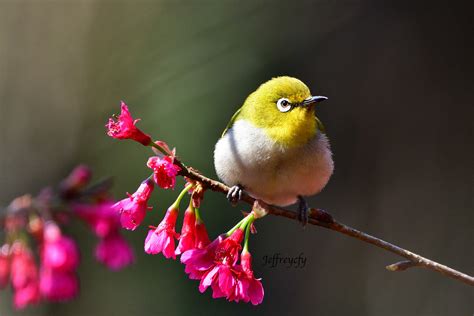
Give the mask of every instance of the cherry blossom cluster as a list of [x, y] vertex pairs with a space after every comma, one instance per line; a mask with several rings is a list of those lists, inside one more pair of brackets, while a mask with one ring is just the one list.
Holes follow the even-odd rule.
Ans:
[[0, 289], [5, 289], [10, 283], [13, 293], [13, 301], [15, 309], [21, 309], [42, 301], [55, 302], [69, 301], [79, 294], [79, 280], [77, 270], [80, 260], [79, 249], [75, 240], [64, 232], [73, 219], [79, 219], [85, 222], [99, 239], [95, 252], [96, 259], [112, 270], [118, 270], [134, 262], [133, 251], [120, 232], [120, 216], [111, 208], [114, 203], [108, 192], [110, 186], [108, 181], [90, 186], [91, 172], [86, 166], [80, 165], [56, 188], [45, 188], [37, 196], [25, 195], [15, 199], [5, 210], [5, 215], [1, 220], [1, 226], [4, 238], [3, 243], [0, 247]]
[[[186, 178], [185, 188], [180, 192], [175, 202], [167, 209], [163, 219], [156, 227], [151, 226], [144, 242], [144, 248], [145, 252], [152, 255], [161, 254], [165, 257], [175, 259], [179, 256], [190, 279], [199, 281], [199, 291], [204, 292], [211, 287], [213, 298], [225, 298], [230, 301], [239, 302], [249, 302], [255, 305], [259, 304], [263, 301], [264, 291], [260, 279], [255, 278], [252, 268], [252, 257], [249, 251], [248, 246], [250, 233], [254, 231], [253, 221], [260, 215], [253, 211], [245, 216], [242, 220], [226, 233], [220, 235], [211, 242], [199, 210], [201, 202], [204, 196], [204, 188], [202, 184]], [[106, 126], [108, 135], [116, 139], [130, 139], [153, 149], [155, 155], [149, 158], [146, 165], [152, 170], [152, 174], [140, 184], [137, 191], [112, 206], [120, 216], [120, 221], [123, 228], [134, 231], [143, 221], [147, 213], [152, 208], [147, 204], [155, 186], [165, 189], [174, 189], [176, 182], [176, 178], [185, 167], [175, 159], [175, 149], [171, 150], [167, 144], [161, 141], [155, 141], [136, 126], [137, 120], [133, 119], [126, 104], [122, 101], [120, 115], [110, 118]], [[188, 192], [191, 196], [184, 217], [180, 233], [176, 232], [176, 222], [178, 217], [181, 202]]]

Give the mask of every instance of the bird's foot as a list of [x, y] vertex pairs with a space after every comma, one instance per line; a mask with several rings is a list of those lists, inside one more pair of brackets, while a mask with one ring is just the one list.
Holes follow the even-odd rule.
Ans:
[[241, 200], [243, 189], [241, 185], [235, 185], [230, 188], [227, 194], [227, 198], [230, 203], [234, 206]]
[[303, 227], [308, 223], [309, 215], [309, 207], [307, 203], [303, 197], [302, 196], [298, 196], [298, 218], [301, 223], [302, 223]]

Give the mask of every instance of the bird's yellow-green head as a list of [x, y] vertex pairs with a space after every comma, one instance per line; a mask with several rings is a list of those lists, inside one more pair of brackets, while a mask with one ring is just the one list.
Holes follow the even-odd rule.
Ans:
[[246, 119], [256, 126], [263, 129], [268, 136], [280, 144], [290, 147], [302, 145], [306, 143], [315, 136], [318, 131], [323, 129], [322, 125], [315, 115], [315, 104], [328, 98], [321, 96], [313, 96], [307, 86], [301, 81], [295, 78], [286, 76], [274, 78], [261, 85], [256, 91], [249, 95], [241, 109], [239, 116], [235, 119]]

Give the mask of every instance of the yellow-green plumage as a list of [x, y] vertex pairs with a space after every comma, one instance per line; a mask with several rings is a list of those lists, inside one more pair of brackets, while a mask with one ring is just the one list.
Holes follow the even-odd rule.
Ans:
[[[311, 195], [320, 191], [328, 181], [333, 169], [331, 154], [323, 125], [315, 116], [315, 104], [303, 105], [312, 97], [309, 88], [300, 80], [290, 77], [277, 77], [263, 84], [246, 99], [242, 107], [236, 112], [227, 126], [221, 138], [216, 145], [215, 156], [215, 167], [220, 178], [229, 185], [241, 184], [252, 195], [269, 203], [280, 205], [285, 205], [293, 203], [299, 195]], [[288, 111], [283, 113], [276, 103], [283, 98], [294, 106]]]

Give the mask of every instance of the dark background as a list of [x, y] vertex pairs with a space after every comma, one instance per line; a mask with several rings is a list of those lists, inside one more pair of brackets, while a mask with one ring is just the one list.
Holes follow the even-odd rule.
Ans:
[[[214, 177], [213, 146], [233, 112], [240, 106], [246, 96], [260, 84], [274, 76], [286, 74], [301, 78], [315, 93], [330, 96], [318, 111], [332, 141], [336, 170], [324, 192], [310, 200], [311, 205], [324, 208], [341, 221], [467, 273], [474, 274], [473, 235], [474, 152], [473, 147], [473, 20], [470, 8], [448, 2], [438, 6], [431, 2], [419, 6], [383, 1], [294, 1], [286, 3], [255, 1], [70, 1], [0, 1], [0, 204], [5, 205], [18, 194], [38, 191], [43, 185], [56, 183], [78, 162], [88, 163], [99, 177], [114, 175], [117, 199], [135, 188], [150, 173], [144, 164], [150, 152], [133, 142], [119, 142], [106, 137], [104, 124], [110, 114], [118, 112], [119, 100], [126, 100], [144, 130], [174, 146], [185, 162]], [[137, 251], [137, 264], [116, 274], [97, 264], [91, 256], [95, 240], [83, 225], [75, 225], [68, 231], [79, 239], [83, 255], [80, 271], [82, 292], [72, 303], [31, 308], [17, 315], [211, 315], [215, 314], [370, 315], [472, 315], [474, 308], [473, 288], [430, 271], [415, 268], [401, 273], [389, 273], [383, 267], [400, 259], [394, 255], [316, 226], [303, 229], [295, 222], [270, 216], [256, 223], [259, 233], [250, 240], [257, 277], [262, 277], [266, 293], [263, 304], [257, 307], [212, 299], [210, 293], [199, 294], [196, 282], [188, 280], [180, 263], [142, 253], [146, 228], [125, 234]], [[219, 193], [207, 193], [201, 212], [213, 237], [229, 228], [240, 216]], [[276, 253], [290, 257], [303, 253], [308, 261], [304, 269], [264, 268], [262, 257]], [[156, 210], [148, 215], [146, 224], [156, 224], [177, 192], [156, 191], [152, 202]], [[13, 315], [9, 292], [0, 293], [0, 315]]]

